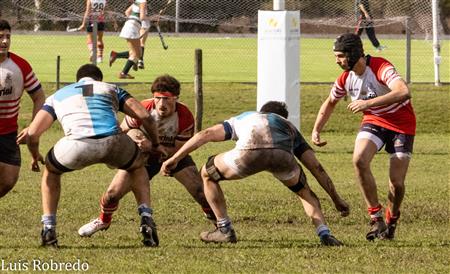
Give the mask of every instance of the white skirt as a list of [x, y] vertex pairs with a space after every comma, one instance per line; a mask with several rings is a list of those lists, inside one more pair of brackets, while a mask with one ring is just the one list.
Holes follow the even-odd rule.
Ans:
[[124, 25], [121, 31], [119, 36], [122, 38], [129, 39], [139, 39], [140, 37], [140, 31], [141, 25], [138, 21], [134, 20], [127, 20]]
[[148, 20], [143, 20], [142, 23], [142, 28], [145, 29], [149, 29], [150, 27], [150, 21]]

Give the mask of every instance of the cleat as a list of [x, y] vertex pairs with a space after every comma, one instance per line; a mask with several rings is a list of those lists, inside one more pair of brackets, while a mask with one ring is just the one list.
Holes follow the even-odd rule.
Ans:
[[111, 223], [105, 223], [99, 218], [93, 220], [79, 228], [78, 233], [81, 237], [89, 237], [91, 236], [97, 232], [102, 230], [106, 230], [109, 228], [110, 224]]
[[123, 79], [134, 79], [135, 77], [129, 74], [126, 74], [122, 72], [120, 74], [119, 72], [118, 78]]
[[113, 63], [114, 63], [117, 58], [117, 52], [113, 51], [110, 52], [109, 62], [109, 66], [111, 67]]
[[41, 231], [41, 241], [42, 239], [41, 245], [44, 246], [49, 246], [58, 247], [58, 243], [56, 233], [56, 229], [54, 228], [43, 228]]
[[395, 235], [395, 232], [397, 224], [395, 223], [390, 223], [392, 224], [388, 224], [386, 230], [381, 233], [380, 232], [379, 238], [383, 240], [393, 240]]
[[103, 58], [101, 57], [97, 57], [96, 62], [98, 63], [102, 63], [103, 62]]
[[380, 45], [380, 47], [379, 45], [376, 49], [376, 52], [380, 52], [388, 48], [385, 46]]
[[230, 228], [227, 232], [224, 233], [220, 228], [217, 228], [213, 231], [209, 231], [203, 232], [200, 234], [200, 238], [203, 242], [207, 243], [211, 242], [216, 243], [236, 243], [237, 241], [236, 233], [235, 233], [234, 229]]
[[144, 69], [144, 64], [143, 60], [139, 60], [138, 63], [138, 65], [137, 65], [139, 69]]
[[341, 246], [344, 244], [338, 240], [332, 235], [328, 234], [329, 235], [325, 235], [321, 237], [320, 236], [320, 241], [322, 245], [327, 246]]
[[372, 241], [376, 238], [379, 238], [381, 233], [386, 230], [386, 225], [382, 218], [378, 218], [380, 219], [374, 219], [370, 221], [371, 228], [369, 232], [367, 233], [366, 238], [368, 241]]
[[140, 231], [143, 236], [143, 240], [142, 241], [145, 246], [155, 247], [159, 246], [159, 241], [156, 228], [156, 225], [152, 218], [152, 217], [143, 216], [142, 218], [141, 216], [141, 222]]

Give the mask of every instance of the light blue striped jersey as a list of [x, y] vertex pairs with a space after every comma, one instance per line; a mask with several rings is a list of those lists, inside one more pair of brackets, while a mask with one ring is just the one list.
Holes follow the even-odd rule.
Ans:
[[237, 140], [236, 145], [236, 149], [249, 149], [272, 148], [282, 149], [291, 152], [295, 148], [300, 145], [302, 138], [295, 126], [286, 119], [279, 115], [272, 113], [264, 113], [253, 111], [242, 113], [223, 122], [226, 132], [226, 136], [233, 140]]
[[46, 99], [43, 109], [49, 112], [56, 121], [57, 118], [63, 128], [65, 135], [74, 139], [91, 138], [98, 138], [113, 135], [119, 133], [119, 124], [117, 118], [117, 112], [122, 111], [124, 103], [131, 95], [124, 90], [114, 85], [94, 80], [88, 77], [84, 77], [78, 82], [67, 86], [57, 91]]

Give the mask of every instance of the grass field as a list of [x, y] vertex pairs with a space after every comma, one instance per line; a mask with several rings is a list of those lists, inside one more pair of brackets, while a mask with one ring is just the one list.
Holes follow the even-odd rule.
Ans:
[[[238, 244], [205, 245], [197, 238], [200, 232], [213, 227], [203, 217], [200, 209], [181, 186], [172, 179], [158, 176], [152, 181], [152, 195], [155, 218], [159, 229], [160, 247], [152, 249], [141, 246], [138, 229], [139, 221], [134, 200], [130, 194], [124, 198], [109, 230], [87, 239], [77, 236], [77, 228], [97, 215], [99, 210], [98, 201], [115, 172], [101, 165], [63, 175], [62, 195], [58, 213], [58, 232], [61, 248], [56, 250], [39, 247], [40, 217], [40, 174], [29, 171], [29, 154], [22, 146], [23, 165], [19, 182], [12, 192], [0, 200], [0, 257], [3, 263], [16, 265], [28, 263], [30, 269], [34, 260], [46, 263], [54, 262], [73, 263], [78, 261], [89, 264], [89, 273], [449, 273], [449, 267], [449, 151], [449, 87], [438, 88], [431, 85], [413, 85], [412, 90], [418, 125], [413, 158], [407, 178], [407, 189], [396, 241], [366, 242], [367, 222], [366, 209], [356, 184], [351, 162], [354, 136], [358, 128], [360, 116], [347, 113], [345, 101], [339, 104], [323, 135], [328, 142], [327, 147], [316, 149], [318, 157], [332, 177], [338, 190], [351, 206], [351, 215], [345, 218], [340, 217], [325, 193], [308, 173], [309, 183], [321, 200], [323, 209], [333, 233], [345, 243], [345, 247], [329, 248], [320, 246], [310, 221], [306, 218], [300, 203], [292, 193], [265, 172], [241, 181], [222, 183], [238, 238]], [[204, 86], [205, 111], [203, 125], [209, 126], [239, 112], [256, 108], [256, 86], [252, 84], [231, 84], [209, 83]], [[329, 91], [329, 85], [305, 85], [301, 92], [301, 129], [308, 141], [317, 110]], [[386, 203], [387, 181], [387, 155], [383, 151], [373, 161], [373, 171], [377, 181], [381, 202]], [[232, 142], [208, 145], [193, 154], [198, 164], [203, 164], [209, 155], [223, 151], [233, 146]], [[55, 126], [42, 137], [41, 152], [46, 152], [63, 133], [59, 126]], [[192, 84], [184, 84], [181, 99], [193, 109], [194, 103]], [[126, 88], [140, 100], [148, 95], [148, 87], [143, 85], [130, 85]], [[21, 126], [29, 119], [30, 101], [25, 97], [22, 104]], [[46, 86], [46, 90], [53, 90], [52, 86]]]
[[[153, 32], [147, 42], [145, 53], [146, 69], [130, 73], [137, 78], [131, 82], [151, 82], [157, 75], [169, 72], [184, 82], [192, 82], [194, 77], [194, 52], [197, 47], [203, 50], [203, 78], [205, 82], [257, 82], [257, 37], [246, 38], [226, 37], [179, 37], [169, 36], [165, 38], [170, 48], [166, 51], [162, 49], [159, 40]], [[74, 76], [78, 67], [88, 61], [88, 54], [84, 34], [68, 35], [62, 32], [58, 35], [43, 32], [29, 35], [21, 34], [13, 35], [11, 50], [21, 55], [29, 60], [41, 81], [48, 82], [56, 82], [56, 63], [57, 55], [61, 56], [61, 81], [66, 82], [74, 81]], [[302, 38], [300, 44], [300, 81], [305, 82], [333, 82], [340, 69], [334, 62], [332, 51], [333, 39]], [[411, 79], [413, 83], [428, 82], [434, 82], [433, 51], [431, 42], [423, 40], [412, 40]], [[382, 43], [388, 47], [384, 52], [376, 53], [365, 36], [363, 36], [366, 53], [375, 56], [379, 55], [388, 58], [397, 68], [401, 74], [405, 76], [405, 39], [381, 39]], [[99, 65], [104, 72], [106, 81], [118, 81], [117, 76], [124, 64], [123, 60], [117, 60], [110, 69], [107, 63], [110, 50], [122, 51], [127, 50], [125, 41], [114, 34], [107, 34], [105, 38], [105, 62]], [[450, 83], [450, 40], [442, 40], [441, 45], [442, 64], [440, 76], [442, 82]]]

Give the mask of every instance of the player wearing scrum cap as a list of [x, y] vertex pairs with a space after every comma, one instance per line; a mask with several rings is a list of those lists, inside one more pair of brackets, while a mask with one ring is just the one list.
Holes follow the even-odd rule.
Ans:
[[[390, 62], [383, 58], [365, 55], [360, 37], [355, 34], [348, 33], [337, 37], [334, 43], [334, 53], [336, 62], [344, 71], [336, 80], [328, 97], [322, 105], [317, 116], [312, 133], [312, 140], [315, 145], [320, 146], [326, 145], [326, 141], [321, 140], [320, 133], [331, 115], [336, 105], [345, 95], [349, 95], [352, 101], [346, 108], [353, 113], [363, 112], [363, 119], [355, 143], [353, 157], [353, 163], [360, 188], [368, 208], [371, 228], [366, 236], [367, 240], [382, 239], [393, 239], [397, 223], [400, 216], [400, 208], [405, 192], [405, 179], [410, 160], [412, 155], [414, 138], [416, 127], [416, 120], [411, 101], [411, 94], [407, 85]], [[389, 180], [388, 203], [386, 210], [386, 224], [383, 219], [382, 212], [382, 206], [378, 199], [376, 182], [370, 168], [370, 164], [374, 156], [384, 146], [389, 155]]]

